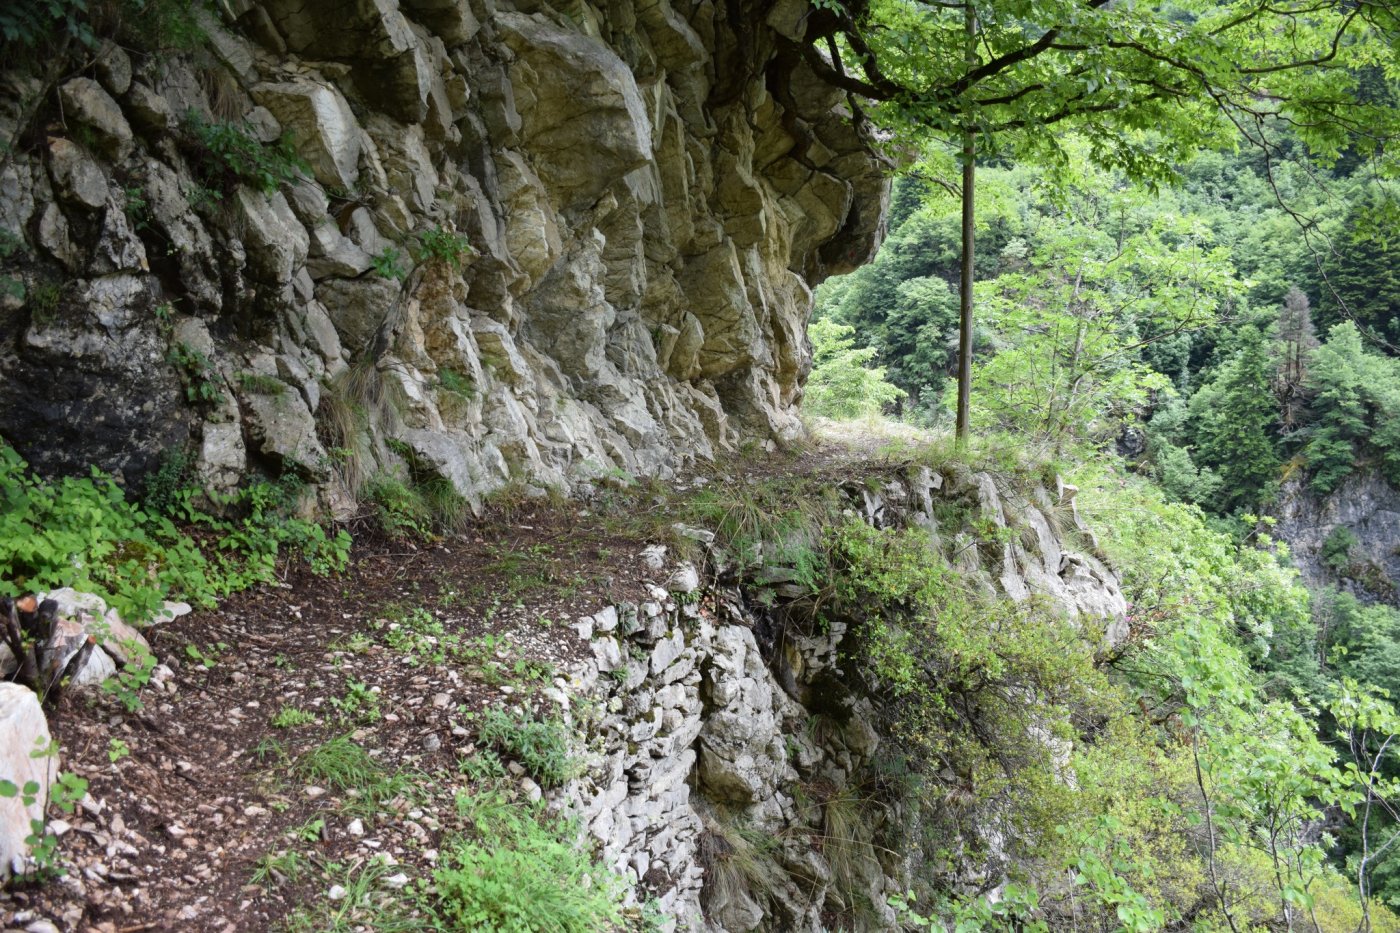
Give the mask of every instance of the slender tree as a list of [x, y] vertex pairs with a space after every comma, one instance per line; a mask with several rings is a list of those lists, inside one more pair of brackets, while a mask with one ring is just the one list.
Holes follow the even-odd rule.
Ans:
[[1275, 381], [1275, 393], [1281, 409], [1280, 428], [1282, 433], [1291, 433], [1300, 426], [1305, 402], [1304, 385], [1307, 379], [1309, 358], [1319, 344], [1312, 319], [1309, 298], [1299, 289], [1293, 286], [1285, 296], [1279, 314], [1275, 337], [1275, 351], [1277, 359], [1277, 373]]

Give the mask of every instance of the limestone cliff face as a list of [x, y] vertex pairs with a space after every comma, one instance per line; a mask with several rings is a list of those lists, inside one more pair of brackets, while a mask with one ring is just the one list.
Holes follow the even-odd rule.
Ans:
[[[704, 0], [496, 3], [491, 0], [234, 0], [199, 55], [134, 59], [112, 47], [90, 69], [47, 92], [15, 73], [0, 87], [0, 136], [15, 143], [0, 166], [0, 433], [41, 469], [62, 473], [94, 463], [138, 483], [166, 450], [188, 450], [205, 485], [228, 488], [253, 470], [296, 472], [341, 506], [354, 479], [403, 468], [444, 477], [472, 500], [513, 478], [573, 485], [614, 469], [656, 474], [692, 457], [712, 457], [744, 439], [780, 441], [801, 431], [793, 413], [810, 360], [804, 330], [813, 283], [863, 262], [878, 244], [887, 188], [878, 164], [835, 95], [780, 46], [778, 36], [801, 37], [803, 5]], [[255, 187], [199, 128], [227, 125], [264, 155], [285, 139], [307, 167], [297, 179]]]
[[1400, 602], [1397, 592], [1400, 580], [1400, 492], [1374, 472], [1364, 470], [1351, 474], [1331, 493], [1323, 497], [1308, 489], [1303, 479], [1295, 478], [1284, 484], [1277, 509], [1279, 535], [1287, 542], [1304, 581], [1313, 589], [1333, 585], [1368, 601]]

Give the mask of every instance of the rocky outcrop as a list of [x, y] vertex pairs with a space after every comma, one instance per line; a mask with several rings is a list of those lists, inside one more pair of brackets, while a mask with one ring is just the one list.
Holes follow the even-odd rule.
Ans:
[[407, 469], [448, 479], [472, 501], [512, 479], [572, 486], [613, 470], [660, 474], [692, 458], [712, 457], [744, 439], [778, 443], [801, 432], [793, 411], [810, 361], [804, 330], [813, 283], [863, 262], [878, 243], [886, 189], [879, 164], [851, 122], [842, 99], [778, 44], [802, 37], [801, 17], [774, 15], [772, 27], [742, 0], [575, 3], [409, 0], [357, 4], [241, 0], [207, 21], [208, 55], [133, 57], [113, 46], [53, 92], [53, 122], [22, 107], [27, 79], [10, 73], [0, 88], [0, 138], [17, 141], [0, 168], [0, 434], [42, 471], [81, 472], [94, 463], [135, 484], [168, 453], [189, 453], [205, 486], [226, 489], [252, 471], [296, 473], [338, 504], [357, 478]]
[[[659, 545], [645, 555], [658, 582], [643, 602], [609, 607], [576, 623], [593, 656], [571, 672], [572, 713], [591, 753], [589, 770], [559, 793], [557, 804], [571, 809], [600, 848], [604, 862], [639, 885], [678, 929], [730, 931], [828, 929], [833, 915], [860, 929], [893, 929], [887, 895], [907, 890], [912, 853], [875, 842], [914, 817], [863, 785], [882, 743], [878, 702], [849, 670], [842, 648], [852, 634], [840, 619], [816, 634], [784, 627], [783, 606], [792, 594], [790, 569], [769, 560], [756, 572], [740, 572], [722, 551], [711, 547], [705, 582], [689, 562], [670, 569]], [[1071, 536], [1089, 537], [1072, 511], [1073, 487], [1018, 494], [987, 473], [916, 468], [849, 482], [842, 490], [850, 511], [879, 528], [922, 528], [946, 556], [998, 598], [1047, 604], [1069, 625], [1090, 625], [1112, 646], [1125, 635], [1127, 607], [1116, 577], [1097, 558], [1069, 542]], [[973, 522], [1009, 531], [988, 536], [996, 547], [972, 545], [967, 529]], [[968, 869], [993, 887], [1004, 868], [993, 857]], [[709, 544], [712, 534], [683, 526], [677, 532]], [[997, 813], [981, 820], [989, 838], [999, 833]]]
[[1293, 560], [1309, 588], [1336, 586], [1369, 601], [1380, 600], [1400, 605], [1400, 491], [1374, 472], [1362, 470], [1350, 474], [1333, 492], [1323, 497], [1310, 490], [1302, 478], [1289, 479], [1281, 491], [1277, 508], [1277, 534], [1289, 545]]
[[29, 688], [13, 683], [0, 683], [0, 779], [12, 783], [15, 793], [0, 797], [0, 878], [25, 872], [30, 837], [35, 834], [33, 823], [44, 820], [49, 788], [57, 776], [58, 767], [57, 754], [52, 752], [52, 739], [38, 698]]

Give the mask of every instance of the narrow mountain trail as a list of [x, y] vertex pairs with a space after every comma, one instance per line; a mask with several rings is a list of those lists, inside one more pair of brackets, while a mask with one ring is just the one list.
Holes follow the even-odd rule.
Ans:
[[[56, 825], [68, 873], [64, 878], [3, 893], [12, 929], [129, 933], [151, 930], [194, 931], [347, 930], [365, 928], [354, 886], [373, 883], [382, 899], [405, 897], [432, 875], [442, 841], [461, 825], [453, 797], [484, 776], [475, 764], [482, 712], [498, 706], [569, 704], [569, 667], [589, 651], [571, 624], [603, 606], [640, 599], [657, 583], [642, 557], [668, 526], [671, 497], [718, 482], [729, 486], [800, 475], [843, 475], [852, 462], [872, 457], [884, 439], [846, 437], [793, 453], [736, 460], [675, 482], [603, 492], [587, 503], [532, 501], [492, 511], [463, 532], [427, 545], [388, 540], [366, 530], [357, 535], [348, 572], [324, 578], [292, 565], [280, 585], [256, 588], [146, 632], [159, 663], [136, 711], [104, 692], [74, 693], [50, 718], [63, 752], [61, 767], [89, 781], [89, 794], [76, 814]], [[539, 795], [525, 777], [522, 794]]]
[[[636, 597], [644, 585], [637, 556], [645, 543], [611, 531], [598, 516], [544, 506], [494, 516], [454, 539], [423, 547], [360, 536], [349, 573], [328, 578], [292, 569], [281, 586], [250, 590], [152, 631], [150, 639], [160, 665], [134, 713], [106, 694], [74, 694], [54, 716], [51, 725], [64, 750], [62, 767], [89, 780], [89, 797], [61, 841], [75, 869], [58, 882], [5, 895], [20, 928], [37, 918], [63, 918], [63, 929], [106, 930], [274, 930], [296, 905], [326, 895], [320, 874], [306, 870], [270, 875], [268, 856], [300, 848], [319, 867], [338, 866], [349, 879], [376, 854], [388, 854], [414, 878], [430, 872], [455, 793], [469, 782], [459, 764], [473, 752], [473, 714], [516, 697], [567, 689], [560, 672], [586, 647], [566, 623], [606, 602]], [[367, 785], [335, 773], [335, 761], [319, 767], [317, 755], [346, 737], [369, 753], [362, 765], [379, 772]]]

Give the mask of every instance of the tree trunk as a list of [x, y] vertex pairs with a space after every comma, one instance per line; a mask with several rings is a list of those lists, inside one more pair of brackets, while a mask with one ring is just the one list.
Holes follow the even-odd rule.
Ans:
[[[956, 442], [965, 445], [969, 432], [969, 427], [973, 324], [974, 236], [975, 128], [972, 115], [972, 103], [965, 104], [962, 147], [962, 187], [961, 194], [962, 216], [961, 247], [960, 324], [958, 362], [958, 391], [956, 425]], [[969, 71], [975, 66], [976, 50], [976, 13], [969, 0], [965, 8], [966, 48], [966, 61]]]

